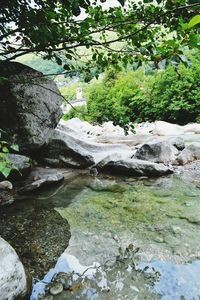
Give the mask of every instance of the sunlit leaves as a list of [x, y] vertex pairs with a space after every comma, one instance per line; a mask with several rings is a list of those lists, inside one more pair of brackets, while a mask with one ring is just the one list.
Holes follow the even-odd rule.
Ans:
[[200, 23], [200, 15], [197, 15], [193, 17], [188, 24], [188, 27], [189, 29]]

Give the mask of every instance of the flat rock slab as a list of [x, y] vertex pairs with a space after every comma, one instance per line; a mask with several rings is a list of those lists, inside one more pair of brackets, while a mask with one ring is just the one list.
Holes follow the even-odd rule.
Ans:
[[27, 282], [24, 268], [18, 256], [15, 251], [4, 239], [0, 238], [0, 299], [3, 300], [7, 300], [20, 299], [18, 298], [25, 296], [27, 291]]
[[111, 155], [115, 156], [120, 154], [124, 158], [131, 157], [133, 154], [133, 150], [129, 146], [120, 144], [104, 144], [92, 142], [87, 139], [82, 138], [80, 135], [74, 136], [70, 133], [68, 133], [59, 129], [55, 129], [57, 130], [52, 130], [51, 138], [47, 147], [44, 153], [44, 162], [50, 166], [61, 167], [82, 168], [86, 168], [96, 164], [107, 156]]
[[137, 176], [157, 177], [170, 174], [174, 171], [165, 165], [141, 160], [137, 159], [125, 159], [127, 160], [112, 161], [108, 161], [100, 162], [97, 166], [98, 171], [106, 172], [118, 175], [134, 176], [139, 177]]
[[49, 186], [51, 186], [59, 183], [63, 181], [64, 180], [64, 176], [62, 172], [54, 170], [44, 169], [40, 168], [42, 169], [37, 169], [32, 172], [27, 180], [27, 184], [25, 184], [25, 186], [19, 189], [18, 192], [20, 194], [25, 194], [40, 190]]

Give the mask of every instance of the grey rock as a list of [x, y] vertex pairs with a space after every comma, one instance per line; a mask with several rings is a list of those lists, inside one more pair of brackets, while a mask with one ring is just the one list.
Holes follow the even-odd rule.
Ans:
[[173, 173], [173, 170], [166, 166], [162, 164], [159, 164], [147, 161], [136, 159], [127, 159], [125, 160], [113, 161], [105, 160], [101, 162], [97, 165], [97, 169], [99, 169], [99, 171], [111, 173], [118, 175], [137, 176], [157, 177]]
[[63, 286], [62, 283], [56, 282], [54, 284], [53, 282], [50, 288], [50, 291], [51, 295], [56, 295], [60, 294], [63, 290]]
[[7, 300], [20, 299], [24, 297], [26, 295], [27, 291], [27, 281], [24, 268], [18, 256], [15, 251], [6, 241], [1, 238], [0, 239], [0, 296], [1, 300]]
[[23, 155], [15, 154], [7, 154], [7, 157], [11, 164], [11, 168], [13, 169], [8, 177], [9, 180], [18, 180], [26, 177], [29, 173], [31, 169], [31, 162], [29, 157]]
[[10, 204], [14, 202], [13, 191], [9, 190], [1, 189], [0, 187], [0, 206]]
[[94, 178], [96, 179], [87, 186], [92, 190], [99, 192], [105, 192], [122, 193], [126, 191], [125, 185], [124, 187], [122, 184], [118, 184], [117, 182], [108, 180], [100, 180], [96, 178]]
[[58, 183], [63, 181], [64, 179], [64, 175], [61, 173], [56, 172], [53, 174], [48, 174], [41, 176], [36, 176], [37, 179], [34, 181], [26, 185], [17, 192], [20, 194], [25, 194], [42, 189], [43, 188], [47, 188], [45, 187], [51, 186]]
[[59, 121], [62, 115], [62, 112], [60, 106], [62, 102], [60, 93], [55, 83], [51, 80], [43, 76], [43, 74], [29, 67], [17, 62], [10, 62], [8, 63], [2, 62], [0, 66], [0, 75], [8, 79], [3, 85], [0, 85], [0, 127], [13, 137], [13, 141], [19, 144], [20, 150], [28, 153], [37, 150], [48, 141], [50, 134], [50, 129], [55, 128]]
[[95, 163], [93, 158], [88, 150], [84, 146], [84, 142], [68, 134], [57, 129], [54, 131], [52, 131], [52, 135], [44, 154], [44, 160], [48, 165], [53, 166], [62, 167], [83, 168], [91, 166]]
[[196, 160], [200, 160], [200, 146], [194, 143], [187, 146], [185, 148], [177, 157], [173, 163], [173, 164], [180, 165], [184, 165], [191, 162]]
[[61, 167], [84, 168], [92, 166], [96, 164], [107, 156], [112, 154], [113, 155], [119, 155], [124, 158], [131, 157], [133, 152], [129, 146], [119, 144], [115, 145], [104, 144], [91, 142], [86, 139], [81, 138], [81, 136], [74, 136], [68, 133], [58, 129], [52, 131], [52, 135], [48, 145], [44, 153], [44, 162], [51, 166]]
[[11, 182], [6, 180], [1, 182], [0, 183], [0, 206], [3, 205], [10, 204], [14, 201], [13, 192], [13, 186]]
[[7, 180], [3, 181], [1, 181], [0, 184], [0, 189], [5, 190], [12, 190], [13, 188], [13, 186], [11, 182]]
[[147, 143], [141, 146], [136, 152], [134, 156], [134, 157], [138, 159], [151, 161], [157, 163], [168, 163], [174, 161], [179, 153], [178, 149], [182, 149], [183, 146], [184, 148], [184, 141], [181, 139], [174, 139], [176, 138], [162, 141]]
[[185, 143], [183, 138], [179, 137], [172, 137], [168, 139], [165, 141], [169, 141], [168, 142], [179, 150], [181, 151], [182, 150], [185, 148]]

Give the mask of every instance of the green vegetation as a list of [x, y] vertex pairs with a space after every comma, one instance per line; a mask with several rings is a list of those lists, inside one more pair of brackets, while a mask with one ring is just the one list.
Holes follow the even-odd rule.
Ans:
[[40, 56], [32, 54], [27, 54], [23, 56], [18, 58], [17, 61], [24, 64], [29, 66], [43, 73], [44, 74], [58, 74], [62, 72], [63, 72], [63, 68], [56, 63], [52, 61], [48, 60], [44, 60], [42, 56]]
[[10, 143], [8, 138], [6, 136], [8, 135], [2, 130], [0, 130], [0, 174], [4, 176], [3, 177], [7, 178], [12, 170], [13, 168], [13, 167], [9, 159], [8, 159], [6, 154], [12, 152], [10, 151], [18, 152], [19, 150], [19, 149], [18, 145]]
[[[33, 53], [54, 61], [67, 72], [84, 69], [88, 76], [102, 73], [110, 65], [114, 65], [119, 69], [122, 65], [126, 66], [135, 62], [140, 66], [143, 62], [152, 61], [157, 68], [163, 60], [173, 63], [179, 63], [186, 60], [183, 56], [183, 50], [186, 45], [191, 49], [199, 47], [199, 15], [197, 15], [200, 6], [199, 1], [184, 0], [170, 1], [160, 0], [126, 1], [118, 0], [114, 6], [112, 1], [104, 0], [97, 1], [89, 0], [34, 0], [34, 4], [29, 0], [16, 0], [12, 1], [5, 1], [0, 7], [1, 22], [0, 27], [0, 61], [9, 61]], [[84, 51], [88, 49], [90, 54], [87, 60]]]
[[88, 85], [83, 87], [87, 100], [88, 116], [82, 115], [72, 110], [68, 114], [64, 119], [77, 116], [87, 120], [101, 123], [105, 121], [111, 120], [120, 125], [127, 124], [131, 122], [136, 122], [162, 120], [174, 123], [184, 124], [190, 122], [200, 121], [200, 66], [198, 62], [198, 58], [199, 52], [192, 59], [192, 63], [189, 69], [182, 64], [178, 69], [170, 66], [165, 70], [161, 71], [157, 71], [147, 76], [143, 68], [136, 71], [130, 70], [117, 73], [114, 69], [109, 69], [102, 80], [94, 80]]

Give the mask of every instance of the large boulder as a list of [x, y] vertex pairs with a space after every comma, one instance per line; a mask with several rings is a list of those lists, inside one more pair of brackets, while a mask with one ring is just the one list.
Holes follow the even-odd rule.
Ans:
[[136, 152], [134, 156], [135, 158], [143, 160], [151, 161], [157, 163], [168, 163], [174, 161], [181, 150], [183, 150], [185, 146], [184, 141], [183, 139], [179, 138], [171, 138], [171, 139], [159, 141], [154, 142], [146, 143], [139, 148]]
[[18, 256], [15, 251], [6, 241], [1, 238], [0, 239], [0, 296], [1, 300], [7, 300], [20, 299], [26, 295], [27, 289], [27, 282], [24, 268]]
[[0, 128], [8, 132], [15, 142], [20, 145], [20, 150], [29, 153], [37, 150], [47, 142], [50, 136], [51, 129], [56, 127], [61, 117], [62, 113], [60, 107], [62, 98], [56, 85], [53, 81], [43, 76], [43, 74], [29, 67], [16, 62], [3, 63], [0, 64], [0, 76], [5, 78], [4, 83], [0, 85]]
[[118, 155], [122, 156], [124, 158], [130, 157], [133, 155], [133, 151], [130, 147], [126, 145], [116, 144], [103, 144], [91, 142], [90, 140], [82, 138], [81, 135], [74, 136], [70, 133], [57, 129], [52, 131], [51, 138], [47, 147], [43, 155], [45, 163], [46, 163], [52, 166], [61, 167], [69, 167], [82, 168], [89, 167], [96, 164], [107, 156], [112, 154], [113, 156]]
[[173, 173], [172, 169], [162, 164], [159, 164], [142, 160], [134, 159], [126, 159], [122, 160], [114, 161], [107, 159], [106, 159], [102, 161], [97, 165], [97, 169], [100, 171], [114, 174], [119, 175], [134, 176], [139, 177], [137, 176], [157, 177], [167, 175]]

